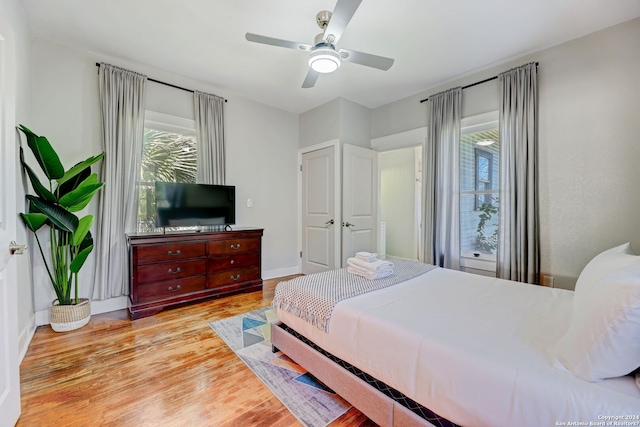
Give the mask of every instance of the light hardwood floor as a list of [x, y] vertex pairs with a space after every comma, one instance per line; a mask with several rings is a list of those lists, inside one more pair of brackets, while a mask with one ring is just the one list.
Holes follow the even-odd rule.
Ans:
[[[263, 291], [233, 296], [165, 311], [153, 316], [133, 321], [129, 320], [127, 309], [93, 316], [89, 324], [81, 329], [66, 333], [55, 333], [46, 325], [38, 328], [21, 365], [22, 411], [17, 427], [46, 426], [296, 426], [301, 425], [263, 384], [208, 326], [208, 322], [240, 314], [270, 305], [276, 284], [282, 279], [265, 280]], [[376, 426], [365, 416], [353, 408], [330, 426]]]

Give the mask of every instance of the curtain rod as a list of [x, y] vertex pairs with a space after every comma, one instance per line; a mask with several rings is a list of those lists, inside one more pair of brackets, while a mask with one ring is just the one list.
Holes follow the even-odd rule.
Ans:
[[[195, 91], [191, 89], [186, 88], [169, 83], [161, 81], [147, 77], [147, 80], [150, 81], [164, 85], [178, 89], [189, 92], [194, 93]], [[99, 67], [101, 63], [96, 63], [96, 66]], [[224, 102], [228, 102], [227, 99], [224, 99]]]
[[[498, 76], [493, 76], [495, 77], [491, 77], [478, 82], [473, 83], [462, 87], [462, 89], [465, 89], [481, 84], [494, 80], [498, 78]], [[426, 98], [421, 100], [420, 99], [420, 103], [423, 103], [429, 100], [429, 98]], [[535, 63], [536, 67], [540, 64], [537, 62]]]

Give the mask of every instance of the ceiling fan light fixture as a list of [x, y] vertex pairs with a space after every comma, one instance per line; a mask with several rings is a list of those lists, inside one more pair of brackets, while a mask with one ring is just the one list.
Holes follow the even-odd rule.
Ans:
[[259, 35], [247, 32], [245, 36], [246, 41], [308, 52], [308, 63], [309, 69], [301, 88], [310, 88], [314, 86], [320, 75], [335, 72], [340, 67], [342, 60], [368, 67], [386, 71], [393, 65], [394, 59], [343, 48], [336, 52], [335, 45], [339, 43], [343, 33], [359, 6], [362, 0], [336, 0], [334, 12], [324, 11], [319, 12], [316, 17], [316, 22], [322, 31], [316, 35], [313, 44], [309, 44]]
[[308, 63], [313, 70], [319, 73], [330, 73], [335, 71], [340, 67], [341, 61], [341, 55], [329, 46], [317, 48], [310, 53]]

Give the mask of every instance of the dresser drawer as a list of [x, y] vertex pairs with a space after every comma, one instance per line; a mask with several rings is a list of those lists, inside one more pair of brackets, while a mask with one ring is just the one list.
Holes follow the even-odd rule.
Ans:
[[141, 246], [137, 248], [137, 264], [143, 264], [157, 262], [178, 260], [190, 258], [203, 257], [205, 256], [205, 242], [193, 243], [185, 243], [179, 242], [172, 244], [167, 244], [152, 246]]
[[244, 239], [231, 239], [216, 241], [210, 241], [208, 244], [208, 253], [219, 255], [240, 253], [241, 252], [256, 251], [260, 249], [260, 239], [256, 238], [246, 238]]
[[205, 284], [206, 280], [205, 276], [197, 276], [179, 280], [141, 284], [137, 288], [138, 296], [138, 302], [142, 303], [165, 299], [205, 289]]
[[208, 260], [208, 272], [213, 273], [219, 271], [243, 268], [258, 265], [260, 264], [260, 253], [256, 251], [252, 252], [240, 253], [234, 255], [230, 255], [210, 257]]
[[200, 259], [193, 259], [182, 261], [165, 262], [161, 263], [142, 265], [137, 267], [138, 283], [144, 283], [160, 281], [173, 280], [186, 277], [206, 274], [206, 261], [204, 257]]
[[260, 279], [260, 268], [256, 266], [250, 267], [232, 270], [210, 273], [207, 276], [207, 288], [213, 288], [253, 280]]

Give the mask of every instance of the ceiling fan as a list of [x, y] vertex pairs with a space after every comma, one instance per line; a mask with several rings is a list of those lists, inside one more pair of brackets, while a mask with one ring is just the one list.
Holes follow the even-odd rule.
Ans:
[[319, 12], [316, 17], [316, 23], [324, 31], [316, 36], [313, 45], [269, 37], [246, 32], [245, 38], [249, 41], [264, 44], [304, 51], [309, 53], [308, 57], [309, 71], [302, 85], [303, 88], [310, 88], [314, 86], [320, 74], [336, 71], [340, 67], [342, 60], [386, 71], [393, 65], [394, 59], [342, 48], [337, 51], [335, 47], [344, 31], [360, 4], [362, 0], [338, 0], [333, 12], [325, 11]]

